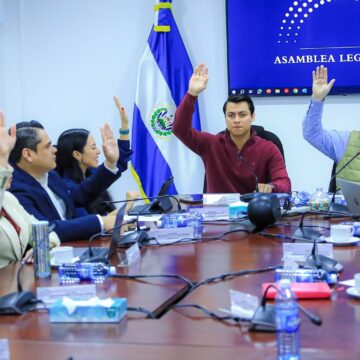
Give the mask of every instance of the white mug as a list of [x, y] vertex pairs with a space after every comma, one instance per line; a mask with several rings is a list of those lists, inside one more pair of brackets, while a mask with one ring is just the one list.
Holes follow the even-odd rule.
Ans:
[[74, 251], [73, 247], [69, 246], [60, 246], [62, 247], [57, 247], [53, 248], [50, 252], [51, 264], [54, 265], [60, 265], [63, 263], [69, 263], [74, 257]]
[[354, 228], [352, 225], [348, 224], [335, 224], [330, 226], [330, 235], [331, 239], [335, 242], [345, 242], [350, 240], [354, 233]]
[[354, 275], [355, 284], [355, 288], [358, 293], [360, 294], [360, 273], [358, 273]]

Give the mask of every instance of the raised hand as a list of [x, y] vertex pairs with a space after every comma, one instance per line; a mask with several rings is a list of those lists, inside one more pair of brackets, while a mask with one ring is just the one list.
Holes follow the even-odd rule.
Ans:
[[117, 162], [119, 158], [119, 151], [116, 139], [115, 138], [109, 125], [109, 124], [105, 123], [103, 127], [101, 127], [102, 145], [105, 158], [106, 158], [105, 163], [107, 167], [111, 168], [115, 168]]
[[10, 153], [14, 146], [16, 141], [16, 128], [14, 124], [10, 129], [10, 136], [8, 133], [6, 127], [6, 118], [5, 114], [3, 110], [0, 110], [0, 166], [6, 167], [8, 164], [8, 160]]
[[[113, 98], [117, 108], [119, 112], [121, 121], [120, 130], [125, 131], [127, 131], [129, 128], [129, 123], [127, 114], [124, 107], [121, 104], [119, 100], [115, 95]], [[123, 140], [127, 140], [129, 139], [129, 135], [127, 134], [121, 134], [120, 139]]]
[[325, 99], [325, 98], [329, 93], [336, 79], [332, 79], [328, 84], [328, 69], [322, 65], [321, 66], [316, 68], [316, 70], [312, 72], [313, 81], [312, 90], [312, 97], [317, 100], [321, 101]]
[[206, 89], [208, 80], [208, 69], [205, 64], [199, 64], [194, 70], [194, 72], [190, 79], [188, 92], [192, 95], [194, 96], [198, 96], [202, 91]]

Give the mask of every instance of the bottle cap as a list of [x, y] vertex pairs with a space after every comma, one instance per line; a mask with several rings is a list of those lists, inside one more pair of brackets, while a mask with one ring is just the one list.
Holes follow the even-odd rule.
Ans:
[[291, 283], [290, 279], [282, 279], [279, 281], [279, 285], [281, 289], [288, 288], [289, 288]]

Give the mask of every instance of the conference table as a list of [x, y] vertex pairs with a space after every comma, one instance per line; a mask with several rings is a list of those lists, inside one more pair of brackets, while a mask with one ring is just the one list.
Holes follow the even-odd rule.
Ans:
[[[45, 310], [19, 315], [1, 315], [0, 320], [0, 338], [8, 339], [11, 359], [211, 359], [276, 359], [276, 333], [250, 332], [247, 324], [214, 320], [195, 308], [182, 308], [170, 305], [199, 304], [220, 315], [227, 315], [218, 309], [230, 309], [229, 289], [233, 289], [261, 297], [261, 283], [273, 281], [274, 271], [269, 271], [256, 274], [234, 277], [227, 280], [203, 285], [188, 294], [186, 283], [176, 278], [155, 278], [139, 280], [108, 278], [105, 283], [97, 286], [97, 294], [102, 297], [126, 297], [130, 307], [142, 307], [154, 313], [158, 319], [147, 319], [145, 314], [129, 312], [126, 318], [116, 324], [51, 324]], [[215, 276], [250, 269], [259, 269], [282, 264], [282, 242], [289, 241], [240, 231], [225, 235], [221, 239], [163, 246], [146, 246], [141, 249], [141, 260], [135, 267], [129, 268], [118, 266], [119, 258], [115, 255], [112, 260], [119, 274], [174, 274], [183, 276], [194, 283]], [[333, 287], [331, 299], [299, 301], [304, 307], [320, 317], [324, 323], [319, 327], [315, 326], [301, 314], [301, 359], [358, 359], [360, 354], [360, 301], [349, 297], [345, 286], [338, 284]], [[360, 253], [358, 245], [344, 247], [334, 247], [334, 257], [344, 265], [344, 271], [340, 274], [339, 281], [350, 279], [360, 271]], [[16, 272], [21, 264], [14, 263], [0, 270], [0, 296], [16, 290]], [[35, 291], [37, 286], [58, 286], [58, 281], [55, 269], [50, 280], [34, 281], [33, 268], [27, 264], [22, 275], [22, 283], [25, 290]], [[299, 216], [282, 218], [273, 226], [265, 231], [275, 234], [290, 234], [299, 225]], [[204, 238], [245, 227], [240, 223], [215, 222], [204, 226]], [[327, 236], [330, 223], [341, 221], [312, 216], [305, 220], [305, 225], [317, 226]], [[97, 245], [107, 246], [109, 240], [101, 239]], [[71, 245], [84, 247], [85, 241], [79, 241]]]

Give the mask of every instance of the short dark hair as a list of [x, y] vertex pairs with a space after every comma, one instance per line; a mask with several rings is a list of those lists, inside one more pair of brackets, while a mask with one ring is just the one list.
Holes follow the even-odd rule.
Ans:
[[43, 129], [43, 127], [39, 128], [40, 127], [21, 127], [17, 128], [16, 135], [16, 142], [14, 147], [10, 154], [9, 159], [11, 163], [16, 164], [21, 160], [22, 152], [23, 148], [28, 148], [36, 152], [37, 150], [37, 146], [41, 141], [39, 134], [39, 129]]
[[230, 103], [235, 103], [246, 102], [248, 105], [251, 115], [253, 115], [255, 110], [255, 108], [254, 104], [252, 100], [249, 96], [245, 95], [233, 94], [228, 97], [223, 106], [223, 111], [226, 116], [226, 111], [227, 105], [230, 101]]
[[39, 122], [35, 120], [29, 120], [31, 121], [26, 121], [20, 122], [16, 124], [16, 130], [23, 128], [33, 128], [44, 129], [43, 125]]
[[79, 162], [75, 159], [73, 155], [73, 151], [78, 151], [82, 153], [87, 142], [89, 135], [89, 131], [85, 129], [70, 129], [63, 132], [59, 137], [57, 144], [57, 162], [56, 170], [62, 178], [66, 176], [74, 180], [77, 184], [84, 180], [84, 175], [80, 166]]

